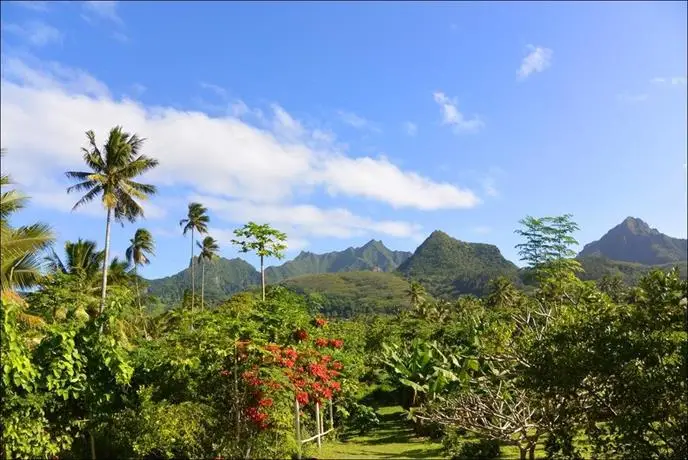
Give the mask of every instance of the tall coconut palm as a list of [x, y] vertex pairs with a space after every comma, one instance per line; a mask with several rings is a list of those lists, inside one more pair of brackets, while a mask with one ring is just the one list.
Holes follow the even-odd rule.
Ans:
[[[40, 223], [14, 228], [9, 223], [10, 216], [25, 206], [29, 198], [15, 190], [4, 190], [12, 182], [9, 175], [2, 173], [0, 177], [0, 290], [9, 292], [17, 287], [22, 289], [34, 286], [40, 276], [41, 261], [38, 256], [40, 252], [50, 246], [54, 240], [54, 236], [50, 227], [45, 224]], [[4, 156], [5, 151], [0, 149], [0, 155]]]
[[106, 222], [103, 271], [99, 314], [103, 311], [106, 297], [108, 274], [108, 264], [110, 244], [110, 229], [112, 219], [121, 223], [125, 220], [132, 222], [144, 215], [143, 207], [135, 200], [144, 200], [156, 192], [156, 188], [152, 185], [135, 182], [135, 178], [157, 166], [158, 161], [139, 153], [145, 139], [125, 132], [118, 126], [110, 130], [108, 138], [102, 150], [97, 146], [94, 131], [85, 132], [89, 142], [89, 148], [82, 148], [84, 160], [90, 171], [70, 171], [66, 173], [67, 177], [79, 182], [67, 189], [68, 193], [73, 192], [87, 192], [75, 203], [73, 210], [99, 197], [106, 209]]
[[183, 229], [183, 235], [186, 235], [188, 231], [191, 231], [191, 277], [192, 289], [191, 310], [193, 311], [194, 307], [195, 287], [194, 254], [194, 233], [196, 230], [200, 234], [206, 234], [209, 221], [209, 217], [207, 215], [207, 209], [201, 203], [191, 202], [188, 206], [187, 218], [180, 220], [179, 224]]
[[143, 228], [139, 228], [135, 233], [134, 237], [130, 241], [130, 245], [126, 250], [126, 258], [128, 263], [133, 265], [134, 269], [134, 276], [138, 302], [140, 311], [142, 310], [138, 280], [138, 276], [137, 267], [140, 265], [146, 265], [150, 263], [148, 256], [153, 256], [155, 247], [152, 235], [149, 231]]
[[201, 290], [201, 311], [204, 307], [204, 283], [205, 261], [210, 261], [217, 256], [219, 249], [217, 242], [214, 238], [210, 236], [206, 236], [201, 243], [196, 241], [196, 243], [200, 250], [199, 256], [199, 260], [201, 264], [202, 271]]

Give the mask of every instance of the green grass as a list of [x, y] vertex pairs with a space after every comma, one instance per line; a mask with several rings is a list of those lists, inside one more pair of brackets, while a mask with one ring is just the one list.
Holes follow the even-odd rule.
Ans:
[[[305, 446], [303, 458], [332, 459], [444, 459], [449, 458], [443, 451], [442, 443], [425, 438], [416, 436], [404, 410], [399, 406], [388, 406], [377, 409], [380, 425], [369, 434], [362, 436], [345, 433], [341, 440], [336, 441], [331, 439], [325, 440], [320, 454], [315, 443], [310, 443]], [[519, 449], [514, 446], [501, 446], [500, 459], [519, 459]], [[539, 442], [536, 451], [536, 458], [544, 458], [543, 444]]]
[[364, 436], [354, 436], [341, 441], [329, 441], [324, 444], [320, 455], [317, 454], [317, 447], [309, 445], [308, 453], [316, 458], [329, 459], [440, 459], [446, 458], [443, 454], [441, 444], [428, 439], [416, 437], [403, 409], [397, 405], [393, 407], [382, 407], [377, 410], [380, 425], [369, 434]]

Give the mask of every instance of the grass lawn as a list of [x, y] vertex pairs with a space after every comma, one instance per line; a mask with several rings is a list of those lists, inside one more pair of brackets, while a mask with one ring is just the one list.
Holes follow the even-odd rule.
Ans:
[[[429, 439], [415, 436], [411, 423], [407, 420], [405, 412], [400, 406], [389, 406], [377, 408], [380, 425], [365, 436], [360, 436], [352, 434], [339, 441], [329, 440], [325, 441], [319, 454], [316, 443], [309, 443], [305, 446], [303, 458], [332, 459], [442, 459], [448, 458], [443, 452], [442, 444]], [[519, 449], [514, 446], [502, 446], [500, 458], [505, 459], [519, 459]], [[539, 443], [536, 452], [536, 458], [544, 458], [544, 451]]]
[[317, 447], [310, 445], [307, 454], [318, 458], [327, 459], [376, 459], [380, 458], [395, 459], [441, 459], [446, 457], [442, 455], [442, 444], [423, 438], [416, 437], [410, 424], [406, 419], [406, 415], [401, 407], [381, 407], [377, 411], [380, 422], [379, 426], [366, 436], [354, 436], [342, 441], [327, 441], [323, 446], [321, 455], [317, 455]]

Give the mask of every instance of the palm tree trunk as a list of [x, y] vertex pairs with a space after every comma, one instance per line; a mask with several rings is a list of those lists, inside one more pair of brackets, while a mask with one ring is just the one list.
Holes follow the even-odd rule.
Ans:
[[201, 311], [203, 311], [204, 307], [204, 271], [205, 265], [204, 260], [201, 260], [202, 272], [202, 276], [201, 295]]
[[139, 308], [139, 313], [142, 319], [144, 336], [146, 338], [148, 338], [146, 327], [146, 322], [144, 317], [143, 312], [141, 301], [140, 289], [139, 288], [138, 279], [137, 264], [135, 264], [134, 270], [135, 288], [136, 286], [138, 304]]
[[[101, 300], [99, 310], [99, 314], [103, 314], [106, 298], [107, 281], [110, 237], [111, 215], [112, 211], [111, 208], [108, 208], [107, 213], [106, 226], [105, 243], [103, 269], [102, 281], [101, 294]], [[101, 328], [102, 331], [102, 325]]]
[[95, 440], [93, 435], [90, 431], [89, 433], [90, 447], [91, 460], [96, 460]]
[[191, 232], [191, 276], [192, 292], [191, 307], [191, 311], [193, 314], [194, 306], [195, 288], [194, 255], [194, 230], [192, 227]]
[[265, 275], [263, 266], [264, 264], [264, 258], [261, 254], [260, 259], [261, 278], [262, 290], [262, 300], [265, 301]]

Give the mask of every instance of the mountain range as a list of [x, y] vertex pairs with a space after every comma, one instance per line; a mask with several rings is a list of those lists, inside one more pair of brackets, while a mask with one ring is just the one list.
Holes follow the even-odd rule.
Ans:
[[[433, 232], [413, 253], [389, 250], [380, 240], [372, 240], [361, 247], [320, 254], [303, 251], [293, 260], [266, 269], [266, 279], [269, 284], [279, 283], [313, 297], [324, 310], [335, 311], [344, 316], [367, 311], [388, 311], [404, 304], [409, 280], [420, 281], [432, 296], [453, 298], [461, 294], [483, 295], [490, 279], [499, 276], [505, 276], [520, 284], [522, 272], [515, 264], [505, 259], [497, 247], [490, 244], [459, 241], [439, 230]], [[685, 277], [688, 263], [688, 245], [686, 239], [673, 238], [663, 234], [638, 218], [629, 217], [597, 240], [586, 245], [577, 256], [584, 268], [583, 279], [598, 279], [605, 275], [620, 276], [626, 283], [632, 283], [654, 267], [668, 268], [677, 264]], [[241, 259], [218, 258], [206, 264], [205, 296], [209, 303], [220, 301], [237, 292], [253, 288], [260, 283], [260, 274], [253, 266]], [[178, 304], [186, 289], [190, 288], [190, 269], [186, 268], [175, 275], [148, 281], [149, 292], [168, 304]], [[201, 270], [196, 270], [199, 286]]]

